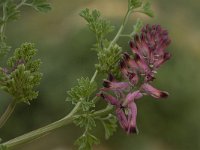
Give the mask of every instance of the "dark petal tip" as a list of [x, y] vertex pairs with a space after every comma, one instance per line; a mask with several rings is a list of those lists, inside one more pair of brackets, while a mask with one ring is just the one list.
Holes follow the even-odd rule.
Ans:
[[165, 53], [164, 56], [164, 60], [169, 60], [171, 58], [171, 54], [169, 53]]
[[169, 96], [168, 92], [161, 92], [160, 95], [161, 98], [167, 98]]
[[134, 48], [134, 41], [130, 41], [129, 44], [131, 48]]
[[136, 127], [131, 127], [128, 129], [126, 129], [126, 132], [129, 134], [133, 134], [137, 133], [137, 131]]
[[111, 81], [113, 81], [114, 80], [114, 76], [110, 73], [108, 76], [108, 80]]
[[137, 62], [140, 61], [140, 56], [136, 54], [135, 55], [134, 59], [136, 63]]
[[103, 93], [102, 92], [95, 95], [99, 97], [100, 97], [104, 99], [105, 99], [105, 97]]
[[121, 69], [126, 68], [126, 64], [125, 64], [124, 60], [121, 60], [119, 64]]
[[139, 42], [139, 35], [137, 33], [134, 38], [134, 40], [136, 43]]
[[125, 52], [123, 55], [124, 60], [128, 61], [130, 59], [130, 55], [129, 54]]
[[110, 88], [110, 83], [111, 85], [110, 81], [106, 80], [103, 81], [103, 86], [106, 88]]

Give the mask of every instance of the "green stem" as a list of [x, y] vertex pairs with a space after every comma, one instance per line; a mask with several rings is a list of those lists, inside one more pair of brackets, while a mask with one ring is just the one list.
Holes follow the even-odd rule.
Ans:
[[16, 101], [13, 100], [8, 106], [6, 110], [3, 114], [0, 119], [0, 127], [1, 129], [6, 122], [13, 112], [15, 108], [16, 105]]
[[70, 123], [72, 123], [75, 113], [77, 112], [80, 105], [80, 101], [69, 114], [65, 117], [44, 127], [38, 129], [31, 132], [30, 132], [18, 137], [4, 143], [2, 145], [6, 146], [8, 148], [14, 147], [14, 146], [28, 142], [29, 142], [40, 137], [49, 133], [54, 130], [66, 125]]
[[[80, 104], [81, 103], [77, 103], [77, 104], [71, 112], [65, 117], [57, 121], [46, 126], [20, 136], [13, 139], [4, 143], [2, 143], [2, 145], [8, 147], [6, 148], [11, 148], [18, 145], [32, 141], [32, 140], [40, 138], [40, 137], [45, 135], [55, 130], [68, 124], [72, 123], [74, 117], [78, 117], [78, 115], [75, 116], [75, 115], [79, 108]], [[92, 115], [95, 117], [102, 116], [106, 115], [112, 111], [113, 107], [114, 106], [108, 105], [106, 108], [95, 112]]]
[[93, 117], [102, 116], [106, 115], [111, 112], [112, 112], [113, 108], [113, 106], [111, 105], [106, 105], [108, 106], [104, 109], [97, 111], [93, 113]]
[[2, 7], [3, 7], [3, 13], [2, 11], [3, 15], [2, 20], [3, 22], [0, 29], [1, 38], [1, 42], [4, 42], [5, 40], [5, 29], [7, 18], [6, 20], [7, 16], [6, 10], [7, 4], [7, 2], [5, 2]]
[[22, 0], [16, 7], [16, 9], [18, 9], [24, 5], [28, 5], [26, 4], [26, 0]]
[[[9, 148], [13, 147], [17, 145], [32, 141], [33, 140], [38, 138], [49, 133], [54, 130], [64, 126], [70, 123], [72, 123], [74, 116], [75, 118], [75, 113], [78, 111], [81, 104], [80, 102], [78, 103], [77, 103], [73, 110], [65, 117], [44, 127], [40, 128], [25, 134], [15, 138], [11, 140], [4, 143], [2, 144], [5, 146]], [[90, 81], [91, 83], [94, 82], [95, 79], [98, 73], [98, 71], [96, 70]]]
[[98, 73], [98, 70], [96, 70], [90, 81], [90, 83], [93, 83]]
[[116, 43], [123, 31], [127, 22], [129, 17], [132, 12], [131, 10], [128, 10], [126, 13], [125, 17], [122, 24], [119, 29], [116, 35], [112, 41], [111, 42], [108, 48], [108, 50]]

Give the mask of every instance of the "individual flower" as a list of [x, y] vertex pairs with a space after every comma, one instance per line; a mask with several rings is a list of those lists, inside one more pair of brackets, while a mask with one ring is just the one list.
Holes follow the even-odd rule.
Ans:
[[110, 104], [116, 107], [115, 108], [116, 115], [118, 119], [120, 125], [128, 134], [132, 133], [136, 133], [137, 132], [136, 125], [137, 111], [137, 107], [135, 101], [136, 100], [142, 97], [142, 95], [139, 91], [135, 91], [135, 92], [127, 94], [127, 96], [123, 95], [120, 96], [122, 97], [115, 97], [107, 93], [103, 92], [99, 95]]
[[169, 93], [168, 95], [168, 92], [164, 91], [161, 91], [155, 88], [149, 84], [148, 83], [145, 83], [141, 86], [141, 90], [145, 92], [145, 93], [150, 95], [155, 98], [164, 98], [168, 97]]

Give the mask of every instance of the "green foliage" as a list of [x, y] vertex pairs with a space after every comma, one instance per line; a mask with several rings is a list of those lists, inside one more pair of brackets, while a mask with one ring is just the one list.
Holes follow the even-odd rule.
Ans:
[[149, 16], [149, 17], [153, 17], [154, 16], [153, 11], [152, 11], [150, 2], [145, 2], [147, 3], [140, 1], [142, 0], [129, 0], [128, 3], [128, 7], [130, 11], [133, 10], [143, 13]]
[[153, 10], [151, 8], [151, 3], [150, 2], [146, 2], [146, 3], [142, 5], [142, 11], [140, 12], [142, 12], [150, 17], [153, 17], [154, 15]]
[[51, 10], [51, 6], [48, 2], [47, 4], [47, 0], [29, 0], [24, 4], [27, 5], [28, 5], [32, 7], [36, 10], [40, 12], [47, 12]]
[[138, 18], [134, 26], [133, 27], [133, 32], [129, 35], [132, 37], [136, 34], [140, 32], [142, 27], [143, 27], [143, 22], [139, 19]]
[[86, 9], [81, 11], [80, 16], [84, 18], [87, 22], [90, 30], [95, 33], [97, 39], [97, 43], [99, 43], [100, 44], [103, 38], [109, 33], [113, 31], [114, 27], [107, 21], [101, 18], [101, 15], [99, 11], [95, 10], [90, 11], [87, 7]]
[[10, 49], [11, 47], [6, 44], [6, 39], [5, 30], [6, 24], [10, 21], [16, 20], [19, 18], [20, 14], [20, 8], [23, 6], [29, 6], [40, 12], [46, 12], [52, 9], [49, 3], [47, 3], [47, 0], [23, 0], [19, 1], [9, 0], [1, 0], [0, 3], [0, 9], [2, 9], [2, 16], [0, 16], [0, 56], [4, 56]]
[[[112, 46], [111, 47], [109, 50], [106, 48], [105, 48], [98, 52], [97, 57], [98, 55], [98, 64], [95, 65], [96, 69], [100, 72], [105, 73], [113, 73], [111, 74], [115, 75], [119, 72], [118, 61], [119, 61], [121, 57], [121, 53], [122, 51], [121, 47], [118, 47], [120, 46], [116, 44]], [[105, 47], [107, 47], [106, 45], [105, 43]]]
[[87, 132], [87, 133], [84, 134], [76, 140], [75, 145], [79, 146], [79, 150], [92, 150], [92, 146], [95, 144], [99, 144], [100, 143], [99, 139], [98, 139], [93, 135]]
[[19, 16], [19, 12], [21, 12], [17, 9], [17, 5], [11, 1], [8, 1], [7, 5], [5, 5], [6, 7], [5, 12], [6, 16], [5, 21], [17, 20]]
[[102, 118], [100, 119], [104, 127], [105, 131], [105, 139], [109, 139], [113, 134], [116, 130], [117, 128], [117, 120], [115, 116], [111, 114], [109, 114], [108, 117], [104, 118]]
[[26, 44], [22, 44], [20, 48], [16, 49], [12, 57], [9, 58], [7, 64], [8, 64], [8, 68], [0, 68], [0, 88], [6, 92], [13, 96], [14, 100], [17, 102], [24, 102], [29, 103], [30, 100], [34, 99], [38, 96], [38, 92], [34, 90], [35, 86], [39, 85], [42, 75], [39, 71], [39, 69], [41, 62], [39, 59], [35, 60], [33, 60], [33, 58], [36, 54], [37, 50], [35, 48], [33, 44], [29, 43], [24, 43]]
[[96, 83], [94, 82], [90, 82], [89, 78], [80, 78], [82, 79], [78, 79], [78, 85], [73, 88], [71, 88], [71, 90], [67, 92], [67, 93], [69, 97], [67, 99], [68, 101], [72, 101], [73, 104], [78, 104], [76, 103], [81, 102], [81, 106], [83, 111], [87, 111], [92, 107], [94, 107], [94, 101], [90, 99], [90, 98], [94, 91], [96, 91]]
[[95, 126], [96, 128], [96, 126], [95, 122], [94, 117], [89, 114], [84, 114], [80, 116], [79, 116], [74, 119], [74, 123], [78, 126], [82, 128], [83, 127], [84, 127], [88, 130], [92, 130]]
[[78, 138], [75, 142], [75, 146], [76, 144], [79, 148], [79, 150], [91, 150], [93, 145], [99, 143], [99, 141], [95, 136], [90, 133], [90, 131], [92, 131], [96, 126], [95, 119], [92, 115], [92, 111], [91, 111], [79, 116], [74, 119], [74, 123], [78, 126], [82, 128], [85, 128], [85, 131], [83, 135]]
[[130, 10], [141, 7], [142, 5], [142, 1], [140, 0], [128, 0], [128, 6], [129, 10]]

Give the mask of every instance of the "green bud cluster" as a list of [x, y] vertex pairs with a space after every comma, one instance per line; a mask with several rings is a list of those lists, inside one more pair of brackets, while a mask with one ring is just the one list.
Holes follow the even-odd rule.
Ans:
[[[99, 72], [104, 73], [106, 74], [111, 73], [114, 75], [117, 75], [119, 71], [118, 63], [121, 57], [122, 48], [119, 45], [115, 44], [114, 46], [113, 44], [109, 50], [107, 48], [103, 48], [103, 49], [98, 51], [97, 55], [98, 59], [98, 64], [95, 65], [96, 68]], [[107, 47], [106, 45], [105, 47]]]
[[7, 62], [8, 66], [8, 68], [0, 68], [0, 88], [11, 95], [17, 103], [18, 102], [24, 102], [29, 103], [30, 100], [37, 98], [38, 94], [38, 92], [34, 90], [35, 86], [39, 85], [42, 75], [39, 71], [40, 66], [41, 62], [39, 59], [33, 59], [33, 58], [36, 54], [37, 50], [35, 48], [33, 44], [29, 43], [24, 43], [26, 44], [22, 44], [20, 48], [16, 49], [12, 57], [9, 58]]

